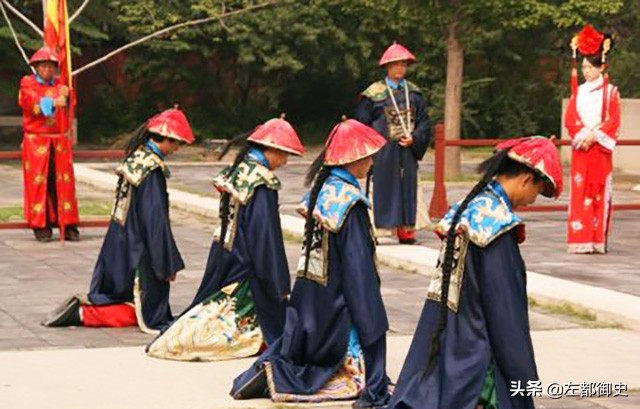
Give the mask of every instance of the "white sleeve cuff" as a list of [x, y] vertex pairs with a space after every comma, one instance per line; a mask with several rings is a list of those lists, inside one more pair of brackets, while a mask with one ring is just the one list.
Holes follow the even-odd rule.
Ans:
[[575, 148], [588, 136], [591, 131], [590, 129], [585, 126], [575, 135], [572, 141], [572, 147]]
[[613, 150], [616, 144], [616, 140], [612, 138], [605, 133], [601, 130], [596, 130], [595, 133], [597, 142], [602, 146], [607, 149], [611, 151]]

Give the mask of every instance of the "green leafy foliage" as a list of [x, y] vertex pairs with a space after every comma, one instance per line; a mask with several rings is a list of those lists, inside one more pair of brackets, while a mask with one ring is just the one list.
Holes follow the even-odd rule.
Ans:
[[[452, 0], [448, 1], [370, 0], [280, 0], [275, 6], [203, 25], [179, 30], [131, 49], [118, 59], [78, 75], [80, 139], [104, 142], [132, 129], [158, 110], [178, 104], [185, 109], [198, 137], [230, 137], [284, 111], [305, 140], [321, 140], [342, 114], [351, 115], [360, 91], [385, 75], [377, 65], [378, 57], [391, 42], [397, 40], [413, 51], [420, 61], [409, 68], [408, 78], [420, 86], [428, 100], [433, 121], [443, 120], [447, 28], [453, 18], [459, 25], [458, 32], [465, 51], [462, 118], [464, 137], [504, 137], [536, 133], [558, 133], [560, 129], [560, 100], [569, 93], [569, 40], [585, 21], [617, 34], [617, 45], [612, 57], [611, 75], [624, 97], [640, 96], [638, 4], [631, 0]], [[221, 1], [207, 0], [106, 0], [92, 2], [72, 26], [74, 65], [78, 67], [122, 45], [172, 24], [208, 17], [265, 2], [243, 0]], [[0, 24], [0, 91], [1, 111], [16, 113], [15, 100], [19, 78], [27, 72], [5, 24]], [[11, 2], [36, 23], [43, 21], [40, 0], [23, 0]], [[40, 44], [30, 27], [12, 17], [22, 43], [32, 52]], [[73, 0], [68, 7], [72, 13], [82, 0]]]

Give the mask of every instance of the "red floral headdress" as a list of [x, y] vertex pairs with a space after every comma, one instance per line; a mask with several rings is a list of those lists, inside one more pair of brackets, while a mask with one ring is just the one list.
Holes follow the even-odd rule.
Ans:
[[607, 57], [613, 46], [613, 39], [611, 35], [599, 32], [591, 25], [588, 24], [577, 34], [572, 38], [570, 45], [573, 52], [573, 56], [571, 78], [571, 96], [576, 97], [578, 85], [577, 62], [577, 55], [579, 52], [582, 56], [589, 57], [600, 55], [602, 63], [605, 69], [604, 76], [602, 117], [605, 118], [606, 114], [606, 108], [608, 104], [608, 75], [606, 71], [607, 65]]

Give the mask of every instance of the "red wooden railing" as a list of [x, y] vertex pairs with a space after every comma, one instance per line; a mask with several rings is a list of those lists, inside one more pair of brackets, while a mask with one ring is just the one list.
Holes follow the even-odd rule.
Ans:
[[[74, 158], [83, 159], [124, 159], [124, 150], [80, 150], [73, 153]], [[22, 160], [22, 151], [0, 151], [0, 160]]]
[[[78, 151], [74, 151], [74, 158], [89, 159], [120, 159], [124, 158], [124, 152], [121, 150], [82, 150]], [[109, 225], [110, 221], [108, 218], [90, 218], [92, 219], [82, 220], [79, 223], [79, 227], [105, 227]], [[0, 222], [0, 230], [17, 229], [27, 229], [28, 227], [27, 223], [23, 221], [19, 222]], [[0, 160], [22, 160], [22, 151], [0, 151]]]
[[[445, 140], [444, 129], [444, 125], [440, 123], [435, 126], [435, 142], [434, 187], [429, 209], [429, 216], [434, 219], [441, 219], [447, 211], [449, 206], [448, 204], [445, 181], [445, 148], [452, 146], [467, 146], [471, 147], [490, 146], [494, 146], [505, 140], [502, 139], [478, 139], [456, 140]], [[548, 211], [568, 211], [567, 205], [536, 205], [517, 209], [520, 211], [533, 211], [537, 212]], [[613, 204], [613, 210], [640, 210], [640, 203], [633, 203], [629, 204]], [[619, 140], [616, 146], [640, 146], [640, 140], [635, 139], [633, 140]], [[571, 140], [557, 140], [553, 141], [558, 145], [571, 145]]]

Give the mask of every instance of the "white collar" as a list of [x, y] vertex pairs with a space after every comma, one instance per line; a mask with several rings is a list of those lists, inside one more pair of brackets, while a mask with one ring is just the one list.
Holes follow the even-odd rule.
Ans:
[[604, 80], [603, 76], [599, 74], [598, 78], [592, 81], [584, 83], [585, 87], [586, 88], [591, 91], [595, 90], [602, 87]]

